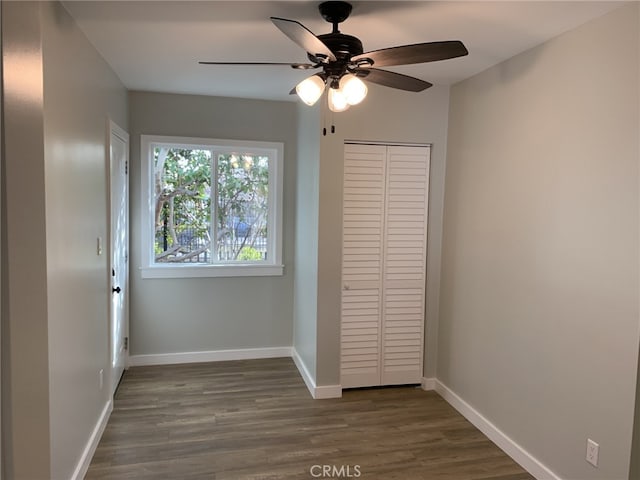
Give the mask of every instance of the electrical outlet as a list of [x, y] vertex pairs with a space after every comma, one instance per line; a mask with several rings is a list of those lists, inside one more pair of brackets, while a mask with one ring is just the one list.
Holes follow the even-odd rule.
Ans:
[[102, 390], [104, 385], [104, 371], [102, 368], [99, 372], [99, 384], [100, 390]]
[[596, 467], [598, 466], [599, 448], [599, 444], [590, 439], [587, 439], [586, 460], [591, 464]]

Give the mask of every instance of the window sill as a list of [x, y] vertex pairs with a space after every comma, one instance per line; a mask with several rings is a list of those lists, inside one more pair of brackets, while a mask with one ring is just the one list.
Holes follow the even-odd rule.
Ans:
[[248, 277], [271, 276], [283, 276], [284, 265], [254, 265], [244, 264], [242, 265], [200, 265], [196, 266], [174, 265], [167, 265], [148, 267], [142, 267], [140, 270], [143, 279], [178, 278], [194, 278], [217, 277]]

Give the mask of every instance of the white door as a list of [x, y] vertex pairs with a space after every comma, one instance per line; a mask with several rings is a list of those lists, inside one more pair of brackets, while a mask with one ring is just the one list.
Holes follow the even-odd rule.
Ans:
[[110, 126], [110, 210], [111, 214], [110, 229], [111, 300], [110, 329], [111, 389], [111, 393], [114, 394], [124, 371], [128, 346], [128, 263], [129, 237], [129, 200], [128, 167], [129, 135], [111, 121]]
[[428, 193], [430, 147], [421, 147], [346, 144], [344, 162], [341, 332], [341, 383], [344, 388], [368, 386], [420, 383], [422, 375], [425, 297]]
[[381, 385], [421, 383], [423, 359], [427, 240], [428, 193], [430, 158], [430, 147], [389, 146], [387, 152], [386, 193], [384, 242], [381, 353], [382, 361]]
[[380, 347], [381, 339], [383, 239], [385, 209], [386, 147], [377, 145], [354, 145], [346, 144], [344, 154], [342, 268], [341, 337], [341, 382], [344, 388], [379, 385], [380, 381], [382, 360]]

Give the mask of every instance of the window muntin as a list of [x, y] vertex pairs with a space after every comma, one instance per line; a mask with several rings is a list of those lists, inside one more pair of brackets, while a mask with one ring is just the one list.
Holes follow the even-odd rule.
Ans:
[[282, 143], [249, 142], [188, 138], [142, 136], [143, 187], [144, 205], [148, 206], [143, 214], [143, 277], [235, 276], [240, 275], [282, 275], [280, 234], [281, 216]]

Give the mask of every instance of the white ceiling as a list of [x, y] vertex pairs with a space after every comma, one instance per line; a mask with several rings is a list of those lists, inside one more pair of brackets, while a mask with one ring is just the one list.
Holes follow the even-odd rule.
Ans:
[[[307, 62], [306, 54], [271, 24], [270, 15], [299, 21], [316, 34], [328, 33], [332, 27], [322, 19], [317, 8], [319, 1], [65, 1], [64, 5], [95, 47], [112, 67], [128, 89], [139, 90], [281, 100], [294, 100], [287, 92], [310, 73], [285, 67], [240, 67], [199, 65], [197, 61], [248, 61]], [[361, 38], [365, 51], [406, 44], [445, 40], [462, 40], [471, 53], [466, 57], [438, 62], [389, 69], [421, 78], [436, 84], [453, 84], [620, 6], [621, 2], [570, 1], [566, 2], [485, 1], [354, 1], [351, 17], [339, 27], [341, 31]]]

